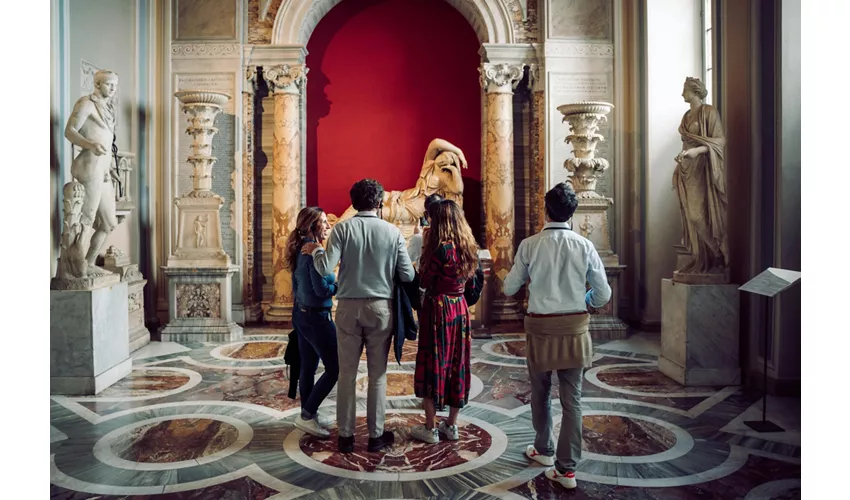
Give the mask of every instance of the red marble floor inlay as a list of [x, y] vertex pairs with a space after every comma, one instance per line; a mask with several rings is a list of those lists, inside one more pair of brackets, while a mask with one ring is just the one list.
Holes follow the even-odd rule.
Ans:
[[601, 370], [597, 373], [598, 379], [602, 382], [613, 386], [640, 392], [677, 393], [708, 393], [716, 391], [713, 387], [684, 386], [660, 372], [656, 366], [647, 366], [641, 367], [635, 366], [633, 367], [620, 367]]
[[513, 340], [511, 341], [507, 341], [495, 344], [492, 347], [493, 352], [504, 355], [508, 355], [522, 358], [526, 357], [526, 340]]
[[207, 487], [181, 492], [150, 495], [94, 495], [83, 493], [79, 493], [51, 484], [50, 489], [50, 498], [60, 500], [190, 500], [265, 500], [281, 493], [247, 477], [237, 479]]
[[196, 459], [213, 454], [226, 448], [235, 442], [238, 436], [237, 428], [227, 423], [209, 419], [175, 419], [139, 427], [118, 438], [112, 445], [112, 450], [115, 455], [129, 461], [152, 463], [167, 463]]
[[603, 455], [622, 456], [640, 456], [657, 454], [672, 448], [676, 442], [676, 437], [670, 430], [651, 422], [640, 419], [609, 415], [592, 415], [583, 417], [582, 442], [583, 450]]
[[[413, 373], [387, 373], [387, 385], [386, 396], [414, 396], [414, 380]], [[366, 394], [368, 387], [368, 376], [356, 380], [356, 387], [357, 392]]]
[[236, 359], [257, 360], [275, 358], [283, 356], [287, 345], [285, 342], [271, 341], [269, 342], [256, 342], [246, 343], [222, 350], [224, 356]]
[[153, 369], [148, 370], [133, 370], [130, 375], [120, 380], [110, 387], [98, 394], [98, 397], [108, 398], [150, 396], [182, 387], [189, 382], [189, 376], [169, 370]]
[[[402, 347], [402, 355], [401, 362], [415, 362], [418, 349], [418, 342], [414, 341], [406, 341]], [[397, 364], [397, 362], [393, 345], [391, 345], [389, 354], [388, 355], [388, 360], [390, 365]], [[365, 346], [362, 353], [361, 352], [360, 361], [367, 361]]]
[[437, 444], [426, 444], [409, 437], [409, 430], [412, 426], [424, 423], [424, 416], [417, 414], [399, 414], [387, 413], [386, 417], [385, 430], [394, 431], [395, 441], [391, 447], [381, 452], [371, 453], [367, 451], [368, 437], [366, 417], [358, 417], [355, 432], [355, 448], [353, 453], [345, 454], [338, 453], [337, 430], [332, 428], [330, 439], [322, 440], [306, 435], [300, 440], [300, 448], [309, 457], [330, 466], [353, 471], [370, 472], [407, 473], [439, 470], [457, 466], [475, 459], [484, 454], [492, 446], [492, 439], [489, 433], [476, 425], [458, 421], [460, 441], [450, 441], [442, 440]]

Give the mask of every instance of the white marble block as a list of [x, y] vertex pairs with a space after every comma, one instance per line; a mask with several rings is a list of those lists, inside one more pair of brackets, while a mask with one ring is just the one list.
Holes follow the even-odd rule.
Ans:
[[674, 282], [670, 279], [662, 279], [662, 319], [661, 352], [657, 363], [661, 372], [685, 386], [720, 386], [740, 384], [739, 343], [739, 297], [738, 286], [733, 284], [690, 285]]
[[169, 323], [161, 330], [160, 337], [161, 342], [201, 342], [205, 341], [228, 342], [243, 338], [243, 329], [232, 320], [232, 275], [240, 269], [237, 265], [230, 266], [201, 268], [195, 267], [162, 267], [168, 279], [169, 315]]
[[50, 290], [51, 305], [50, 316], [51, 348], [50, 387], [51, 394], [73, 395], [95, 395], [130, 373], [132, 361], [129, 356], [128, 287], [125, 281], [113, 285], [89, 290]]

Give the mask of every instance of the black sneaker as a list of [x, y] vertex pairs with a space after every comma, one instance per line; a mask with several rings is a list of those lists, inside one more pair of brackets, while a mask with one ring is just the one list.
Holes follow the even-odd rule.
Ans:
[[377, 452], [390, 445], [394, 443], [394, 435], [392, 431], [385, 431], [381, 437], [375, 438], [370, 438], [368, 444], [368, 452]]
[[354, 450], [354, 436], [344, 437], [340, 436], [338, 439], [338, 448], [341, 453], [352, 453]]

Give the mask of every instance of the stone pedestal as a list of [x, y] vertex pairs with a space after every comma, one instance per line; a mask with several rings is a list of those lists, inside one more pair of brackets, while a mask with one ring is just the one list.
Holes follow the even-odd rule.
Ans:
[[608, 282], [612, 290], [611, 300], [603, 307], [592, 313], [589, 328], [590, 334], [594, 342], [624, 339], [628, 337], [629, 331], [628, 325], [619, 318], [619, 282], [620, 276], [625, 268], [625, 265], [612, 264], [606, 263], [604, 259], [606, 274]]
[[478, 253], [484, 275], [484, 283], [478, 303], [470, 308], [471, 325], [473, 330], [472, 335], [473, 338], [489, 338], [490, 336], [487, 330], [489, 323], [490, 294], [492, 287], [492, 260], [489, 250], [481, 249]]
[[50, 333], [51, 337], [50, 364], [50, 394], [73, 395], [95, 395], [130, 373], [132, 361], [129, 356], [128, 311], [128, 292], [127, 283], [119, 282], [114, 285], [87, 290], [50, 290]]
[[223, 342], [238, 340], [243, 336], [243, 329], [233, 321], [231, 303], [231, 277], [239, 268], [236, 264], [223, 267], [200, 268], [196, 267], [162, 267], [168, 279], [169, 321], [161, 332], [161, 341], [186, 342], [214, 341]]
[[149, 343], [151, 338], [150, 331], [145, 327], [144, 308], [144, 298], [143, 289], [147, 282], [139, 270], [137, 264], [131, 264], [128, 256], [112, 245], [107, 251], [104, 260], [104, 268], [115, 273], [121, 277], [121, 281], [126, 282], [128, 286], [128, 312], [129, 334], [129, 349], [131, 353]]
[[693, 285], [677, 283], [670, 279], [662, 279], [662, 321], [661, 352], [658, 363], [661, 372], [685, 386], [723, 386], [740, 384], [739, 341], [739, 294], [737, 285]]

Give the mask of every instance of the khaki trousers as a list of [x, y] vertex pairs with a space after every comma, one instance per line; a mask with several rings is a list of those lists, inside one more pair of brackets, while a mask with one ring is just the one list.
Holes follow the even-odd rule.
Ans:
[[392, 303], [390, 299], [339, 299], [336, 313], [337, 341], [339, 364], [339, 375], [337, 395], [337, 419], [340, 437], [354, 436], [356, 411], [356, 397], [355, 382], [358, 372], [360, 357], [365, 346], [367, 358], [368, 384], [367, 401], [367, 424], [370, 438], [380, 437], [384, 431], [386, 396], [386, 371], [393, 330]]

